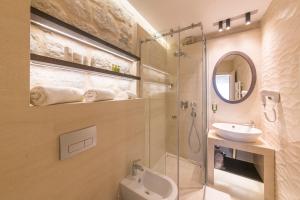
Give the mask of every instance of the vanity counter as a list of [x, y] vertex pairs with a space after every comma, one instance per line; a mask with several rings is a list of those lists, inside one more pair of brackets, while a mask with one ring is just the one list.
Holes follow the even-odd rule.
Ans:
[[269, 145], [261, 138], [258, 139], [257, 142], [253, 143], [241, 142], [233, 141], [226, 139], [225, 139], [217, 135], [216, 130], [213, 129], [209, 131], [208, 136], [208, 141], [214, 142], [215, 145], [217, 145], [230, 148], [237, 149], [244, 151], [258, 154], [263, 155], [267, 154], [271, 155], [274, 154], [274, 149]]

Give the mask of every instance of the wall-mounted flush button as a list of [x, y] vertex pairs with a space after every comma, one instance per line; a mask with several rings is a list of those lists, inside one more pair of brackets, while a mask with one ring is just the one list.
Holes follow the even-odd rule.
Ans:
[[96, 146], [97, 140], [97, 131], [96, 126], [91, 126], [93, 127], [89, 127], [77, 130], [63, 134], [60, 137], [60, 159], [63, 160], [71, 157], [89, 149]]
[[84, 142], [84, 146], [87, 147], [92, 145], [93, 143], [93, 138], [88, 138], [90, 139], [86, 139]]
[[84, 148], [84, 141], [80, 141], [82, 142], [78, 142], [73, 144], [68, 145], [68, 152], [71, 153], [77, 151], [78, 151]]

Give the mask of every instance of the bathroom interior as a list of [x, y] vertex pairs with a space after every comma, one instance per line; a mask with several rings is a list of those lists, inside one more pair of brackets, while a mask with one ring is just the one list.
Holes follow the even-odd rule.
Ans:
[[142, 0], [27, 0], [17, 1], [3, 0], [1, 5], [0, 34], [0, 114], [0, 199], [7, 200], [225, 200], [300, 200], [300, 0], [185, 0]]

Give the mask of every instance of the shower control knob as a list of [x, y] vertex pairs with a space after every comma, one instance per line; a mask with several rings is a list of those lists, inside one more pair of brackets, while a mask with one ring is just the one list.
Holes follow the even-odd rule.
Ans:
[[171, 119], [177, 119], [177, 116], [175, 115], [170, 116], [173, 118]]

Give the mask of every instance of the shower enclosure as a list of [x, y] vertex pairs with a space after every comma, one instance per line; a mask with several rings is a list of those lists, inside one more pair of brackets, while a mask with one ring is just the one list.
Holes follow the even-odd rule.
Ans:
[[178, 184], [179, 198], [182, 199], [193, 197], [198, 198], [204, 195], [204, 187], [206, 180], [206, 161], [207, 119], [206, 104], [207, 100], [206, 87], [206, 45], [201, 23], [182, 28], [173, 29], [156, 37], [151, 37], [145, 33], [140, 45], [141, 65], [141, 70], [142, 79], [140, 87], [141, 94], [146, 100], [146, 135], [145, 164], [150, 168], [171, 178]]

